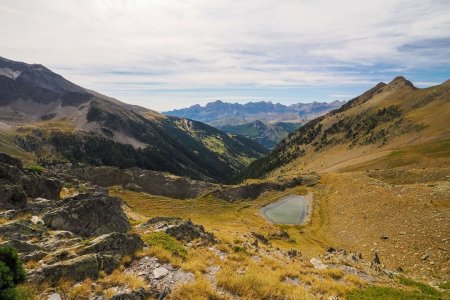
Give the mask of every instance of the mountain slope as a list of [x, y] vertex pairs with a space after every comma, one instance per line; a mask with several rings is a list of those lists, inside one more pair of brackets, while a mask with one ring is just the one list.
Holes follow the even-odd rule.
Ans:
[[247, 139], [235, 137], [202, 123], [175, 117], [168, 117], [144, 108], [123, 103], [117, 100], [83, 88], [68, 81], [59, 75], [40, 65], [31, 65], [0, 58], [0, 123], [1, 127], [20, 148], [34, 152], [40, 161], [48, 163], [63, 161], [80, 162], [98, 165], [105, 164], [131, 168], [135, 166], [208, 180], [221, 180], [235, 173], [253, 160], [264, 155], [267, 149]]
[[207, 104], [203, 107], [199, 105], [195, 105], [187, 108], [170, 111], [163, 113], [168, 115], [187, 118], [207, 123], [213, 126], [219, 127], [227, 125], [240, 125], [253, 122], [258, 120], [265, 122], [293, 122], [300, 123], [339, 107], [346, 102], [336, 101], [329, 103], [324, 102], [300, 103], [294, 104], [287, 106], [278, 103], [274, 104], [271, 102], [250, 102], [245, 104], [231, 103], [226, 103], [219, 100]]
[[403, 77], [397, 77], [388, 84], [380, 83], [365, 93], [351, 100], [340, 108], [307, 123], [280, 143], [267, 157], [254, 162], [241, 174], [243, 178], [257, 178], [289, 173], [310, 172], [326, 172], [336, 170], [370, 161], [390, 154], [394, 150], [398, 150], [411, 145], [426, 145], [431, 142], [444, 141], [450, 138], [450, 131], [448, 127], [448, 121], [450, 117], [450, 82], [424, 89], [419, 89]]
[[302, 125], [298, 123], [293, 123], [277, 122], [272, 124], [264, 122], [257, 120], [257, 121], [250, 123], [239, 125], [225, 125], [218, 128], [224, 132], [237, 134], [252, 139], [269, 149], [271, 149], [279, 142], [283, 139], [287, 137], [289, 133], [293, 132]]

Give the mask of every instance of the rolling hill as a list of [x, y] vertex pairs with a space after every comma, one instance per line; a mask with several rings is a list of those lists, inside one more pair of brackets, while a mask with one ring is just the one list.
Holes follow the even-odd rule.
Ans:
[[18, 62], [0, 58], [0, 127], [2, 139], [1, 149], [7, 152], [30, 159], [30, 153], [34, 154], [38, 163], [49, 164], [67, 161], [78, 164], [82, 163], [94, 165], [110, 165], [122, 167], [137, 167], [160, 171], [165, 171], [199, 179], [219, 181], [235, 173], [255, 159], [263, 156], [267, 150], [260, 145], [248, 139], [228, 134], [203, 123], [182, 118], [165, 116], [145, 108], [127, 104], [76, 85], [41, 65]]
[[332, 111], [307, 123], [280, 143], [268, 156], [252, 163], [243, 173], [243, 178], [258, 178], [280, 174], [303, 172], [325, 172], [334, 171], [375, 160], [379, 161], [406, 147], [423, 145], [426, 149], [428, 144], [445, 141], [450, 138], [450, 131], [448, 125], [450, 106], [450, 82], [448, 81], [440, 85], [423, 89], [416, 88], [411, 82], [402, 77], [397, 77], [388, 84], [380, 83], [361, 95], [351, 100], [338, 109]]

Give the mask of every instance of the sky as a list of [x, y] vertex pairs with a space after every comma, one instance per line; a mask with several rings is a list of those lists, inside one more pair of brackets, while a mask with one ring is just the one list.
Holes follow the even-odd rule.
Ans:
[[126, 102], [161, 111], [201, 104], [220, 99], [229, 102], [271, 101], [286, 104], [301, 102], [347, 100], [362, 93], [380, 81], [388, 82], [398, 75], [403, 75], [420, 88], [438, 84], [450, 78], [450, 0], [339, 0], [287, 0], [229, 1], [200, 0], [190, 1], [152, 0], [142, 1], [96, 0], [0, 0], [0, 55], [9, 59], [42, 64], [77, 84]]

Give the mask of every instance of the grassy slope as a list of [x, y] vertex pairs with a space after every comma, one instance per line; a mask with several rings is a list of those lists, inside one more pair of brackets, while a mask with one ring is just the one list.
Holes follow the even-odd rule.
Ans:
[[[247, 177], [272, 176], [277, 176], [282, 174], [314, 171], [319, 172], [326, 172], [335, 171], [356, 164], [362, 163], [388, 155], [390, 152], [414, 145], [426, 145], [450, 138], [450, 131], [447, 125], [449, 117], [450, 105], [449, 97], [450, 93], [450, 83], [425, 89], [414, 89], [407, 87], [385, 88], [380, 92], [373, 95], [368, 101], [350, 108], [329, 114], [322, 118], [316, 119], [300, 129], [285, 143], [281, 145], [266, 158], [255, 162], [242, 174]], [[332, 133], [325, 136], [324, 131], [340, 122], [348, 123], [354, 130], [359, 130], [355, 137], [348, 133], [348, 129], [338, 129], [337, 133]], [[400, 116], [377, 117], [380, 111], [393, 106], [400, 111]], [[375, 116], [378, 120], [374, 128], [365, 125]], [[363, 128], [358, 129], [358, 121]], [[372, 132], [375, 136], [370, 140]]]
[[[450, 236], [450, 218], [450, 187], [448, 179], [450, 175], [450, 131], [448, 125], [450, 106], [450, 84], [446, 84], [425, 89], [396, 88], [379, 93], [367, 102], [343, 111], [329, 115], [319, 121], [323, 126], [317, 138], [302, 146], [306, 153], [273, 170], [263, 168], [270, 164], [270, 157], [255, 163], [251, 166], [268, 173], [269, 178], [287, 178], [312, 171], [321, 172], [323, 189], [316, 198], [320, 204], [320, 221], [316, 222], [317, 231], [327, 243], [354, 251], [362, 252], [364, 257], [373, 257], [374, 253], [378, 252], [383, 263], [390, 268], [402, 267], [409, 275], [439, 282], [449, 279], [446, 272], [450, 267], [446, 253], [443, 249], [448, 248], [448, 241], [443, 237]], [[369, 110], [376, 112], [393, 105], [397, 106], [402, 113], [400, 127], [394, 127], [383, 144], [382, 140], [367, 144], [361, 142], [365, 136], [359, 136], [353, 146], [351, 140], [342, 139], [342, 143], [330, 144], [317, 150], [313, 143], [319, 140], [322, 132], [340, 120], [357, 116]], [[379, 123], [372, 131], [387, 128], [398, 121], [397, 120]], [[289, 143], [278, 153], [285, 154], [300, 144]], [[414, 130], [405, 130], [413, 124]], [[430, 256], [426, 259], [420, 259], [426, 254]], [[338, 134], [334, 137], [344, 137]], [[380, 238], [387, 235], [387, 239]]]

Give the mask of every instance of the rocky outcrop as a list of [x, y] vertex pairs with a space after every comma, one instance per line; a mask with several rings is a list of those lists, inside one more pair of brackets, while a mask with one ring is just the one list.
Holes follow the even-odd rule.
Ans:
[[69, 174], [83, 180], [88, 181], [100, 186], [105, 187], [116, 185], [120, 185], [125, 188], [130, 190], [169, 197], [178, 199], [195, 198], [217, 187], [217, 185], [203, 181], [195, 180], [185, 177], [181, 177], [162, 172], [143, 170], [137, 168], [127, 169], [121, 169], [114, 167], [91, 167], [69, 170]]
[[144, 280], [148, 283], [154, 299], [164, 299], [167, 294], [177, 285], [195, 281], [195, 275], [191, 273], [176, 268], [170, 264], [160, 262], [157, 258], [146, 256], [139, 260], [134, 261], [125, 271], [144, 278]]
[[142, 227], [153, 227], [156, 229], [166, 228], [172, 226], [178, 225], [184, 221], [180, 218], [176, 217], [165, 217], [161, 216], [163, 217], [156, 217], [152, 218], [140, 225]]
[[42, 250], [39, 246], [32, 244], [28, 242], [17, 240], [12, 240], [8, 241], [0, 243], [0, 247], [3, 246], [7, 245], [12, 247], [16, 249], [19, 253], [30, 253], [35, 251]]
[[195, 240], [199, 241], [202, 244], [210, 244], [217, 243], [213, 233], [206, 232], [203, 226], [195, 224], [190, 220], [183, 221], [181, 218], [173, 217], [155, 217], [150, 219], [146, 222], [141, 225], [141, 227], [153, 227], [154, 230], [159, 231], [163, 231], [180, 241], [187, 242], [191, 242]]
[[114, 233], [107, 234], [100, 236], [89, 242], [89, 243], [85, 248], [80, 251], [81, 254], [93, 253], [97, 253], [123, 256], [128, 255], [132, 255], [138, 250], [143, 249], [144, 244], [139, 235], [135, 234], [127, 234], [114, 232]]
[[310, 174], [311, 175], [305, 175], [300, 177], [296, 177], [288, 180], [277, 182], [264, 182], [245, 184], [239, 185], [223, 186], [210, 194], [216, 198], [232, 202], [243, 200], [251, 200], [255, 199], [265, 192], [270, 191], [284, 191], [285, 189], [294, 187], [298, 185], [313, 185], [317, 183], [319, 179], [319, 176]]
[[211, 244], [216, 242], [213, 233], [207, 232], [203, 229], [205, 228], [201, 225], [193, 224], [191, 220], [188, 220], [178, 225], [170, 227], [165, 230], [166, 233], [174, 237], [178, 240], [186, 242], [191, 242], [195, 240], [200, 240], [204, 244]]
[[61, 188], [61, 183], [59, 180], [52, 178], [48, 178], [23, 168], [21, 161], [6, 154], [0, 152], [0, 209], [21, 209], [26, 208], [27, 202], [27, 197], [41, 197], [51, 199], [58, 199]]
[[0, 237], [4, 240], [18, 240], [25, 241], [34, 238], [42, 238], [46, 230], [42, 225], [34, 225], [31, 221], [27, 220], [18, 220], [13, 222], [0, 225]]
[[53, 229], [70, 231], [83, 237], [96, 236], [114, 232], [126, 233], [131, 227], [129, 221], [121, 207], [121, 199], [116, 197], [111, 197], [106, 194], [93, 194], [82, 194], [75, 197], [69, 198], [59, 201], [56, 207], [43, 215], [43, 219], [46, 225]]
[[45, 265], [34, 272], [30, 275], [32, 281], [38, 282], [45, 281], [54, 283], [63, 278], [75, 281], [80, 281], [89, 278], [95, 279], [99, 277], [100, 271], [105, 271], [106, 273], [110, 273], [119, 266], [119, 261], [111, 256], [106, 255], [102, 256], [95, 254], [88, 254], [50, 265]]
[[2, 183], [0, 180], [0, 207], [4, 209], [22, 209], [26, 207], [27, 201], [27, 197], [22, 187], [22, 186], [11, 184], [8, 182], [3, 181]]

